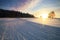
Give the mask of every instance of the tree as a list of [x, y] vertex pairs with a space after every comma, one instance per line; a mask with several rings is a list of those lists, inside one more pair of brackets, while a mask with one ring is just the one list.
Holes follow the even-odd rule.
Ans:
[[26, 13], [21, 12], [17, 11], [8, 10], [0, 9], [0, 18], [4, 18], [2, 17], [6, 18], [4, 17], [15, 18], [34, 18], [34, 16], [32, 14]]
[[55, 18], [55, 12], [53, 11], [48, 14], [48, 18]]

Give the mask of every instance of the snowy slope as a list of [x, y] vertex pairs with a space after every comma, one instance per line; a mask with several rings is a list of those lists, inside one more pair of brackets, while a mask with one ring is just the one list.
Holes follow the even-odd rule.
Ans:
[[[18, 18], [0, 18], [0, 40], [60, 40], [60, 27], [51, 26], [49, 25], [45, 25], [39, 22], [40, 21], [37, 22], [38, 19], [33, 19], [35, 18], [30, 19], [22, 18], [24, 19], [20, 18], [22, 19]], [[57, 22], [59, 25], [58, 21]], [[28, 20], [28, 21], [27, 22], [27, 20]], [[33, 20], [34, 20], [34, 21], [33, 22]], [[53, 22], [53, 21], [52, 20], [52, 22]]]
[[30, 21], [36, 23], [47, 25], [53, 26], [56, 27], [60, 27], [60, 18], [52, 19], [47, 19], [43, 20], [45, 19], [36, 18], [32, 19], [34, 18], [28, 18], [30, 19], [24, 18], [25, 20]]

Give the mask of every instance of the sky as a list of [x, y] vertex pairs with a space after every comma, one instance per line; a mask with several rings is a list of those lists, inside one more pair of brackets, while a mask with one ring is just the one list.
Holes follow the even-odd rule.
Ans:
[[39, 14], [45, 13], [46, 14], [52, 11], [54, 11], [56, 13], [56, 17], [59, 18], [60, 18], [60, 0], [0, 0], [0, 9], [2, 9], [13, 10], [18, 11], [27, 12], [36, 16], [40, 15], [39, 16], [41, 15]]

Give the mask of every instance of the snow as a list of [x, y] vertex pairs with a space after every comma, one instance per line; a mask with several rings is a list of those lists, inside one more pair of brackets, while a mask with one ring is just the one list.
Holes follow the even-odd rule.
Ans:
[[45, 19], [36, 18], [32, 19], [34, 18], [30, 18], [28, 19], [24, 18], [25, 20], [30, 21], [36, 23], [47, 25], [53, 26], [56, 27], [60, 27], [60, 19], [59, 18], [51, 19], [47, 19], [43, 20]]
[[42, 21], [41, 19], [37, 18], [0, 18], [0, 40], [60, 40], [60, 19], [49, 19], [51, 20], [47, 19], [49, 20], [44, 20]]

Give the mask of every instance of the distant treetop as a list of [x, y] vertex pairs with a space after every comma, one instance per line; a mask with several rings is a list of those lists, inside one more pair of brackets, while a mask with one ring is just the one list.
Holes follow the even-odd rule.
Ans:
[[48, 14], [48, 18], [55, 18], [55, 12], [53, 11]]

